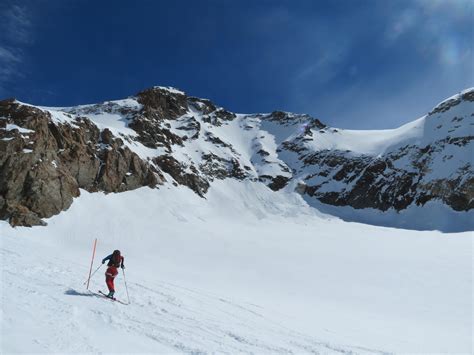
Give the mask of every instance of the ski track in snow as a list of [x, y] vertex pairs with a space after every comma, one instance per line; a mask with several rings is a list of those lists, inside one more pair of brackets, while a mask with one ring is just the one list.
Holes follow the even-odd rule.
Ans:
[[[13, 353], [20, 349], [37, 353], [125, 351], [142, 352], [172, 352], [196, 354], [219, 353], [227, 354], [250, 353], [373, 353], [378, 352], [368, 349], [330, 344], [287, 328], [283, 325], [270, 319], [263, 308], [256, 305], [244, 303], [165, 282], [157, 282], [149, 286], [131, 282], [127, 285], [132, 296], [131, 305], [123, 305], [95, 295], [87, 291], [78, 276], [88, 273], [82, 265], [79, 273], [77, 266], [59, 257], [52, 260], [43, 260], [40, 255], [22, 254], [10, 248], [16, 245], [21, 250], [21, 243], [9, 240], [9, 248], [1, 246], [2, 274], [2, 297], [3, 311], [2, 322], [9, 326], [9, 337], [0, 344], [3, 353]], [[100, 268], [91, 283], [90, 290], [105, 286], [101, 282], [104, 269]], [[116, 281], [117, 289], [121, 288], [120, 299], [126, 301], [126, 294], [123, 288], [122, 274]], [[28, 329], [29, 336], [25, 337], [24, 329]]]

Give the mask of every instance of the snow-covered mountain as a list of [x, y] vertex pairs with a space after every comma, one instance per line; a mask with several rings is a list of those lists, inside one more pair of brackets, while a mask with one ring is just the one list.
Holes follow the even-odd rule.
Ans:
[[157, 187], [169, 183], [187, 186], [204, 199], [213, 181], [227, 179], [259, 181], [275, 191], [285, 188], [300, 192], [309, 204], [329, 213], [351, 220], [421, 229], [474, 230], [471, 220], [474, 207], [473, 136], [474, 89], [468, 89], [439, 104], [427, 115], [397, 129], [378, 131], [355, 131], [329, 127], [310, 116], [277, 111], [267, 114], [236, 114], [217, 106], [209, 100], [191, 97], [176, 89], [167, 87], [153, 87], [126, 99], [74, 107], [54, 108], [33, 106], [13, 100], [0, 101], [0, 218], [9, 220], [12, 225], [34, 225], [43, 223], [41, 219], [49, 217], [67, 209], [83, 189], [89, 191], [121, 192], [144, 186]]
[[[192, 98], [173, 88], [155, 87], [123, 100], [66, 108], [38, 107], [12, 100], [0, 101], [0, 353], [165, 353], [192, 354], [437, 353], [472, 353], [472, 212], [472, 119], [473, 90], [466, 91], [437, 106], [429, 115], [396, 130], [359, 133], [330, 127], [308, 116], [279, 112], [263, 114], [233, 114], [205, 99]], [[101, 298], [86, 290], [85, 282], [89, 274], [93, 241], [99, 239], [92, 271], [101, 265], [99, 260], [117, 248], [125, 255], [126, 275], [121, 271], [115, 282], [117, 299], [131, 301], [127, 306]], [[438, 228], [452, 233], [396, 229], [344, 221], [330, 214], [353, 220], [418, 229]], [[90, 291], [105, 290], [103, 266], [90, 279]]]

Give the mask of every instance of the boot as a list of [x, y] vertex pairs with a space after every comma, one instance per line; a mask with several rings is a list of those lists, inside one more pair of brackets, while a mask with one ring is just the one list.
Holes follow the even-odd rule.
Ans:
[[107, 296], [107, 297], [112, 298], [114, 298], [114, 295], [115, 291], [110, 291], [108, 295]]

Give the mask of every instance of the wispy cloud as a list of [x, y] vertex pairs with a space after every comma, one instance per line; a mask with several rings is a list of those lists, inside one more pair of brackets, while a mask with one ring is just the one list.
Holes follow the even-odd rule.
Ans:
[[296, 74], [294, 79], [298, 81], [309, 79], [320, 84], [325, 84], [335, 77], [343, 68], [341, 63], [343, 63], [349, 52], [349, 46], [341, 43], [340, 45], [334, 46], [327, 45], [325, 49], [321, 50], [314, 61], [307, 65], [301, 68], [301, 70]]
[[7, 39], [15, 43], [28, 43], [32, 41], [31, 34], [31, 30], [32, 24], [31, 19], [31, 15], [27, 7], [24, 5], [11, 4], [4, 12], [1, 18], [3, 24], [3, 28], [5, 32]]
[[12, 51], [2, 47], [0, 47], [0, 60], [6, 62], [12, 63], [16, 63], [21, 62], [21, 58], [16, 54], [12, 52]]
[[32, 27], [31, 14], [26, 5], [20, 5], [11, 3], [7, 3], [0, 7], [0, 29], [1, 33], [0, 42], [0, 95], [8, 94], [8, 85], [15, 79], [22, 76], [21, 66], [24, 60], [24, 50], [32, 41]]
[[430, 56], [441, 64], [451, 66], [457, 65], [469, 59], [472, 49], [472, 28], [463, 33], [458, 30], [464, 25], [468, 28], [472, 25], [472, 19], [474, 8], [474, 2], [471, 0], [416, 0], [411, 3], [411, 6], [398, 13], [394, 14], [390, 22], [388, 22], [386, 32], [386, 39], [390, 42], [401, 40], [404, 35], [410, 36], [419, 43], [418, 47], [420, 54], [426, 57]]
[[21, 64], [22, 58], [20, 54], [16, 53], [11, 49], [8, 49], [4, 47], [0, 47], [0, 86], [3, 87], [9, 80], [13, 79], [18, 71], [18, 65]]
[[388, 40], [393, 41], [397, 40], [401, 36], [405, 34], [409, 31], [414, 28], [418, 20], [419, 15], [412, 9], [406, 9], [399, 14], [395, 16], [395, 17], [389, 25], [386, 31], [386, 36]]
[[474, 11], [474, 0], [411, 0], [396, 2], [371, 2], [370, 12], [361, 8], [334, 18], [329, 24], [323, 19], [317, 18], [317, 27], [308, 22], [304, 33], [310, 33], [316, 43], [301, 53], [307, 60], [299, 63], [293, 79], [291, 95], [289, 100], [290, 110], [295, 108], [320, 117], [328, 123], [348, 128], [393, 128], [415, 118], [431, 109], [437, 102], [467, 87], [472, 86], [473, 60], [472, 18]]

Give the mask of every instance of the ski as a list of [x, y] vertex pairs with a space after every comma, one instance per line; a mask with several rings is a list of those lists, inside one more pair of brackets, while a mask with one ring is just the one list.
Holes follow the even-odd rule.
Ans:
[[103, 298], [105, 298], [115, 302], [117, 302], [124, 305], [128, 305], [130, 303], [127, 303], [117, 299], [118, 298], [112, 298], [108, 297], [105, 293], [100, 290], [99, 289], [98, 293], [93, 293]]
[[98, 293], [104, 296], [109, 299], [114, 300], [112, 301], [116, 301], [116, 298], [114, 297], [110, 297], [106, 294], [100, 290], [99, 289]]

